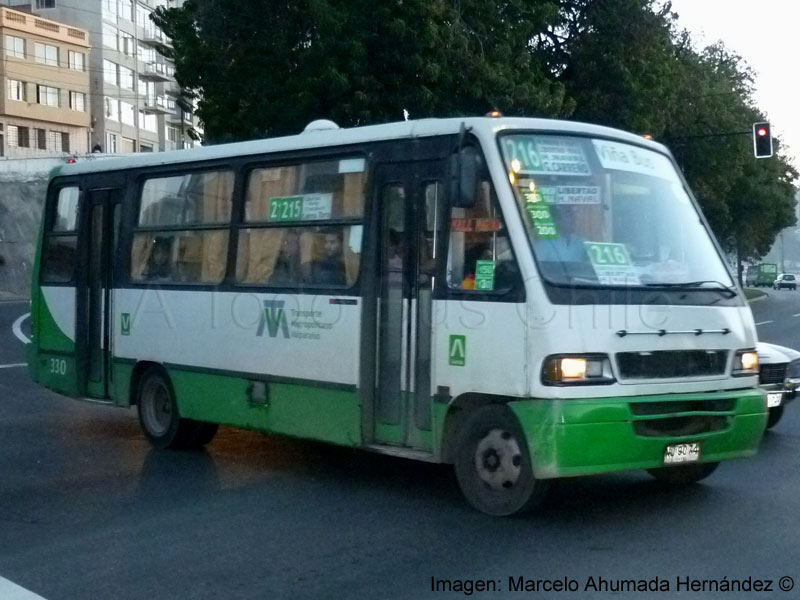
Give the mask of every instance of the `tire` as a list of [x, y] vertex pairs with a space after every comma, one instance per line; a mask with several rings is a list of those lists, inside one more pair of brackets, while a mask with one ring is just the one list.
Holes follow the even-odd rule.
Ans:
[[780, 420], [783, 414], [784, 406], [778, 406], [776, 407], [769, 408], [768, 418], [766, 428], [770, 429], [776, 425]]
[[152, 445], [159, 449], [183, 449], [198, 448], [209, 442], [216, 432], [217, 426], [188, 419], [181, 418], [171, 383], [165, 372], [159, 367], [150, 367], [144, 373], [138, 387], [137, 396], [137, 409], [140, 426], [145, 436]]
[[194, 447], [201, 447], [211, 442], [218, 430], [218, 425], [214, 423], [196, 422], [196, 427], [194, 443]]
[[659, 481], [671, 485], [682, 486], [694, 484], [710, 476], [719, 466], [719, 462], [711, 462], [658, 468], [648, 469], [649, 474]]
[[535, 479], [533, 473], [531, 461], [524, 433], [517, 419], [507, 407], [497, 404], [482, 406], [468, 418], [461, 428], [458, 436], [455, 460], [455, 471], [459, 486], [467, 501], [478, 510], [493, 516], [507, 516], [523, 513], [536, 507], [545, 497], [550, 482]]

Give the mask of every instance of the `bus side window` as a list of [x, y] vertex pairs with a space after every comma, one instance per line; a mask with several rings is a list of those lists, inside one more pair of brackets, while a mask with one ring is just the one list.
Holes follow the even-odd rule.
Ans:
[[519, 280], [519, 274], [493, 188], [489, 179], [479, 181], [477, 199], [474, 206], [469, 208], [451, 208], [450, 217], [450, 234], [447, 264], [447, 281], [449, 289], [458, 290], [488, 292], [500, 292], [507, 291], [516, 285]]
[[248, 173], [244, 220], [239, 230], [236, 260], [236, 281], [241, 284], [286, 287], [310, 286], [348, 288], [356, 283], [361, 261], [362, 225], [366, 175], [366, 161], [359, 157], [314, 160], [296, 164], [255, 168]]
[[219, 171], [207, 171], [147, 179], [142, 186], [138, 222], [139, 231], [134, 233], [131, 255], [131, 279], [141, 282], [156, 281], [162, 283], [220, 283], [225, 276], [234, 176], [231, 170]]
[[60, 190], [56, 201], [52, 207], [52, 215], [49, 230], [46, 234], [44, 254], [42, 260], [42, 282], [47, 283], [66, 283], [73, 280], [77, 255], [77, 234], [79, 199], [80, 193], [78, 187], [65, 187]]

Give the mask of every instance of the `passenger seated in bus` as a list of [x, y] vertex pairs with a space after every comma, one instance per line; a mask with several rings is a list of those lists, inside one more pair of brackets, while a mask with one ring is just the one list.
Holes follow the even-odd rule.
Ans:
[[154, 237], [150, 253], [148, 259], [147, 267], [144, 274], [144, 278], [149, 281], [168, 281], [173, 279], [172, 266], [172, 247], [173, 239], [170, 237]]
[[510, 246], [509, 239], [504, 235], [498, 235], [496, 241], [494, 264], [494, 290], [507, 290], [513, 287], [519, 279], [519, 270]]
[[323, 257], [313, 262], [311, 269], [311, 280], [313, 284], [334, 285], [345, 285], [346, 281], [345, 270], [340, 233], [336, 232], [324, 233], [323, 246]]
[[404, 263], [403, 254], [403, 241], [401, 232], [389, 230], [389, 252], [387, 268], [388, 272], [388, 281], [393, 284], [402, 284]]
[[290, 229], [285, 231], [279, 252], [269, 283], [273, 285], [295, 285], [303, 282], [300, 265], [300, 237], [297, 231]]

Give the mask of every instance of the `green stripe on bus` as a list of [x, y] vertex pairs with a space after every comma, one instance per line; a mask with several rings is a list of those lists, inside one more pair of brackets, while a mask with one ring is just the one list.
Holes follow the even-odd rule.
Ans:
[[267, 396], [266, 403], [252, 402], [248, 390], [252, 382], [243, 378], [205, 374], [177, 369], [169, 369], [181, 416], [187, 418], [256, 430], [324, 441], [346, 446], [361, 446], [360, 406], [357, 392], [281, 383], [266, 383]]

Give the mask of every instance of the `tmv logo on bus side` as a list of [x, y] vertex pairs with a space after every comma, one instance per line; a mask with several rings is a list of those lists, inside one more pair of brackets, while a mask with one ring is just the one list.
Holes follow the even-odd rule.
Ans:
[[279, 327], [285, 339], [290, 337], [287, 320], [284, 307], [285, 301], [269, 300], [263, 300], [264, 309], [261, 315], [256, 335], [263, 337], [265, 326], [270, 337], [277, 337]]

